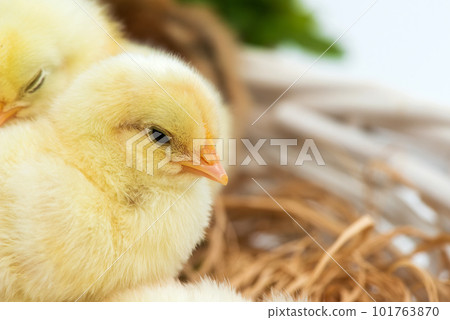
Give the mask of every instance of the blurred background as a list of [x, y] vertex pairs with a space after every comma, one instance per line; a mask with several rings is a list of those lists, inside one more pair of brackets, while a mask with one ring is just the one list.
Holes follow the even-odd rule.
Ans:
[[[269, 164], [261, 166], [255, 164], [233, 167], [230, 184], [216, 201], [212, 226], [203, 245], [197, 250], [181, 276], [183, 280], [196, 280], [205, 275], [229, 282], [247, 297], [258, 300], [273, 292], [286, 292], [298, 299], [313, 301], [450, 301], [450, 93], [448, 89], [450, 45], [446, 32], [450, 26], [447, 16], [450, 6], [446, 1], [388, 0], [276, 0], [103, 0], [123, 23], [129, 36], [137, 40], [176, 53], [194, 66], [219, 88], [234, 117], [233, 138], [248, 138], [254, 143], [261, 138], [295, 138], [300, 146], [290, 148], [287, 167], [280, 165], [279, 147], [264, 146], [259, 152]], [[312, 161], [297, 167], [294, 163], [305, 139], [313, 139], [327, 165], [321, 166]]]
[[[314, 71], [340, 76], [344, 75], [360, 79], [375, 81], [428, 100], [450, 105], [450, 92], [446, 86], [450, 79], [450, 67], [447, 60], [450, 55], [450, 42], [445, 37], [444, 30], [450, 30], [450, 22], [447, 15], [450, 9], [450, 3], [443, 1], [426, 2], [419, 0], [378, 1], [368, 0], [345, 0], [337, 2], [332, 0], [248, 1], [223, 2], [210, 0], [181, 0], [187, 3], [203, 3], [216, 9], [231, 25], [243, 41], [255, 45], [265, 45], [282, 47], [287, 54], [292, 54], [305, 63], [310, 63], [354, 23], [361, 18], [339, 41], [330, 51], [327, 57], [333, 56], [339, 59], [323, 59], [314, 67]], [[290, 50], [285, 47], [296, 43], [299, 47]], [[297, 6], [297, 11], [288, 8], [289, 1], [293, 7]], [[262, 10], [266, 2], [268, 10]], [[280, 16], [276, 16], [277, 8]]]
[[[353, 77], [369, 79], [403, 91], [414, 96], [450, 106], [450, 92], [447, 87], [450, 80], [450, 67], [448, 60], [450, 53], [450, 42], [447, 38], [444, 30], [450, 30], [450, 22], [446, 14], [450, 9], [450, 2], [444, 1], [396, 0], [398, 1], [378, 1], [362, 19], [344, 36], [340, 42], [345, 51], [345, 57], [337, 61], [322, 61], [318, 66], [318, 70], [346, 74]], [[368, 8], [374, 2], [369, 0], [344, 0], [339, 2], [327, 0], [303, 0], [304, 4], [312, 11], [319, 22], [323, 32], [329, 35], [338, 36]]]

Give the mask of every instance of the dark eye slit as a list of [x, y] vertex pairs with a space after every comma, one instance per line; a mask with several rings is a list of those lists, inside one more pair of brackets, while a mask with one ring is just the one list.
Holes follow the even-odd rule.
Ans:
[[151, 128], [149, 131], [149, 134], [152, 140], [153, 140], [160, 144], [165, 144], [169, 142], [170, 140], [170, 136], [169, 138], [166, 134], [159, 130], [155, 128]]
[[30, 94], [35, 92], [43, 85], [45, 78], [45, 74], [43, 70], [40, 70], [36, 76], [33, 79], [28, 86], [27, 86], [25, 91]]

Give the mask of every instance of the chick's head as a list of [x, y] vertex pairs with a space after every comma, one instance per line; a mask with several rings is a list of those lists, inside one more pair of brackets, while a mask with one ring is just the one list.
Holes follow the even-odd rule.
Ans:
[[46, 43], [45, 39], [35, 35], [29, 38], [13, 30], [6, 32], [4, 29], [0, 31], [0, 63], [0, 126], [10, 119], [20, 114], [25, 115], [29, 109], [32, 104], [36, 108], [49, 103], [48, 97], [54, 96], [53, 88], [58, 87], [54, 85], [59, 80], [54, 77], [48, 77], [48, 74], [54, 71], [58, 66], [61, 59], [56, 51], [50, 45], [44, 50], [32, 50], [35, 40], [41, 44]]
[[139, 188], [146, 185], [185, 186], [201, 175], [226, 185], [228, 179], [220, 160], [220, 139], [224, 137], [226, 114], [219, 95], [214, 88], [195, 71], [175, 57], [159, 52], [152, 52], [145, 56], [125, 54], [104, 60], [77, 78], [71, 86], [55, 104], [52, 116], [60, 133], [63, 145], [71, 145], [70, 150], [76, 150], [68, 156], [74, 164], [89, 174], [92, 180], [126, 190], [131, 184]]
[[[116, 54], [119, 50], [107, 34], [96, 25], [92, 20], [74, 1], [60, 0], [42, 0], [38, 1], [20, 0], [9, 1], [5, 0], [0, 0], [0, 127], [11, 120], [18, 118], [31, 118], [47, 111], [53, 98], [68, 86], [72, 79], [92, 63], [112, 54]], [[120, 38], [120, 26], [110, 21], [105, 11], [92, 1], [77, 0], [93, 18], [104, 26], [107, 31], [115, 37]]]

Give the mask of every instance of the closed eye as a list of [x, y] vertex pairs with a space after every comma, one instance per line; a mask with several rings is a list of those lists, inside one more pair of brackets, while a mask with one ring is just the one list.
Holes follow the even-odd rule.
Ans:
[[34, 93], [35, 92], [40, 88], [41, 88], [45, 80], [46, 76], [46, 75], [45, 71], [41, 69], [33, 78], [30, 82], [25, 89], [25, 93], [30, 94]]

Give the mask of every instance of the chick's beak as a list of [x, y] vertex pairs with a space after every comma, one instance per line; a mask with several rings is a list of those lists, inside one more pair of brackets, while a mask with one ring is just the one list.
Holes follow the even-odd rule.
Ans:
[[184, 172], [190, 172], [194, 174], [202, 176], [214, 181], [221, 183], [223, 185], [227, 185], [228, 181], [228, 177], [215, 151], [215, 148], [209, 148], [209, 153], [205, 155], [201, 155], [200, 159], [200, 163], [196, 163], [188, 161], [184, 162], [179, 162], [183, 167]]
[[16, 116], [16, 115], [20, 110], [22, 108], [13, 108], [5, 112], [3, 112], [5, 105], [4, 103], [0, 102], [0, 127], [6, 123], [7, 121]]

